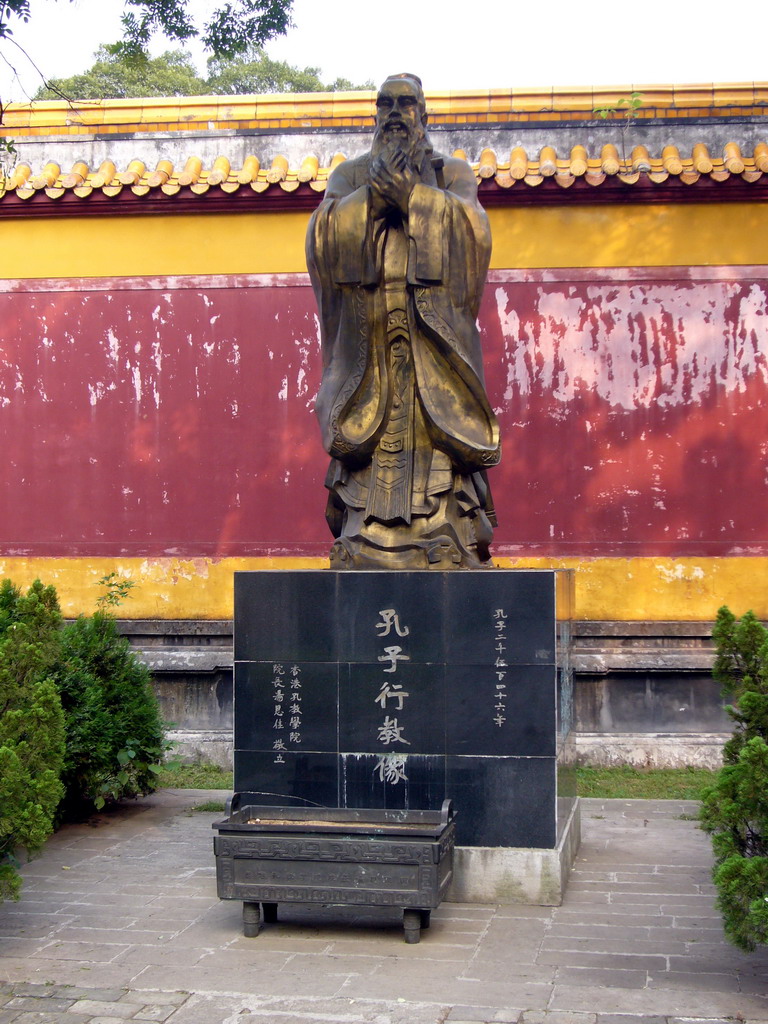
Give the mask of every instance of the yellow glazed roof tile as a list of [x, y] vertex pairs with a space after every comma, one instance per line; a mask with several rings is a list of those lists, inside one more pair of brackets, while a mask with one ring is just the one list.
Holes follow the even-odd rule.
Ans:
[[693, 147], [692, 156], [692, 160], [695, 170], [700, 174], [709, 174], [713, 168], [712, 160], [707, 146], [702, 143], [698, 143]]
[[745, 170], [745, 166], [740, 149], [736, 143], [727, 143], [724, 148], [723, 159], [724, 165], [731, 174], [741, 174]]
[[[755, 90], [755, 83], [717, 83], [713, 84], [713, 91], [716, 104], [720, 106], [728, 106], [745, 102], [751, 92], [752, 97], [751, 103], [760, 102], [760, 98], [757, 94], [759, 90]], [[763, 98], [763, 102], [768, 98], [768, 93]]]
[[543, 111], [548, 112], [553, 110], [553, 95], [552, 91], [540, 90], [520, 90], [516, 89], [511, 92], [510, 112], [519, 111], [538, 112]]
[[497, 158], [495, 152], [491, 149], [484, 149], [480, 156], [478, 164], [477, 173], [481, 178], [490, 178], [495, 176], [497, 172]]
[[556, 106], [562, 103], [565, 106], [570, 110], [579, 111], [592, 111], [596, 105], [594, 101], [594, 89], [591, 87], [569, 87], [565, 89], [558, 89], [553, 94], [553, 105]]
[[[246, 157], [241, 167], [231, 166], [227, 157], [219, 156], [207, 165], [200, 156], [193, 154], [178, 163], [164, 158], [151, 167], [136, 159], [119, 168], [110, 159], [93, 168], [80, 160], [68, 168], [51, 161], [36, 169], [21, 161], [5, 178], [4, 198], [14, 193], [21, 198], [36, 191], [54, 199], [70, 193], [84, 200], [94, 192], [113, 195], [125, 185], [138, 197], [160, 190], [168, 196], [190, 191], [195, 195], [208, 194], [212, 190], [230, 194], [250, 185], [257, 193], [268, 193], [276, 187], [293, 194], [305, 186], [321, 192], [333, 168], [347, 158], [339, 152], [328, 167], [321, 167], [316, 155], [309, 153], [295, 167], [280, 153], [264, 166], [254, 154]], [[472, 166], [477, 178], [489, 186], [507, 190], [516, 184], [532, 190], [550, 179], [567, 188], [581, 177], [595, 189], [614, 177], [629, 185], [636, 185], [645, 178], [658, 184], [675, 178], [688, 185], [707, 180], [722, 182], [738, 177], [745, 182], [768, 184], [768, 142], [760, 142], [752, 152], [744, 152], [735, 142], [728, 142], [721, 153], [712, 153], [704, 143], [698, 143], [688, 152], [670, 144], [659, 154], [652, 156], [644, 146], [637, 145], [625, 157], [611, 142], [590, 153], [584, 145], [575, 145], [567, 152], [558, 152], [550, 145], [530, 154], [520, 145], [505, 155], [487, 147]], [[453, 154], [462, 158], [461, 150]]]
[[487, 94], [479, 97], [466, 95], [458, 93], [452, 93], [450, 99], [450, 113], [453, 115], [461, 115], [470, 114], [481, 115], [487, 113], [489, 106], [489, 98]]
[[755, 147], [754, 154], [754, 160], [756, 169], [764, 173], [768, 173], [768, 143], [760, 143]]
[[[675, 86], [674, 91], [674, 96], [676, 105], [682, 108], [689, 107], [711, 107], [714, 103], [714, 86], [710, 84], [708, 85], [683, 85]], [[745, 98], [749, 98], [749, 95], [752, 91], [751, 86], [747, 89]]]
[[509, 111], [510, 99], [510, 90], [491, 90], [488, 103], [488, 109], [491, 114], [503, 113]]

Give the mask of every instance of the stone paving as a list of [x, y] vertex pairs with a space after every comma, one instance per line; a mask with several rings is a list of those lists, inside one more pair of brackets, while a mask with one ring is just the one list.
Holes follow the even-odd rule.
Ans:
[[442, 904], [419, 945], [405, 945], [399, 917], [395, 911], [301, 907], [281, 909], [279, 924], [266, 926], [259, 937], [247, 940], [241, 934], [241, 903], [216, 900], [211, 823], [219, 814], [192, 812], [191, 807], [224, 793], [167, 790], [84, 824], [67, 826], [51, 839], [40, 857], [25, 866], [22, 901], [0, 905], [0, 1024], [123, 1024], [127, 1020], [195, 1024], [581, 1024], [686, 1024], [731, 1021], [768, 1023], [768, 946], [748, 956], [726, 943], [713, 899], [708, 838], [697, 829], [693, 802], [582, 800], [582, 846], [562, 908]]

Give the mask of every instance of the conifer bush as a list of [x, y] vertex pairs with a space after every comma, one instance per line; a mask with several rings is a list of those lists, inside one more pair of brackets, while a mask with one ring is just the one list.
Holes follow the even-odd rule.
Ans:
[[127, 640], [118, 633], [116, 622], [110, 614], [100, 610], [92, 616], [82, 616], [62, 629], [59, 656], [55, 677], [60, 693], [66, 721], [66, 753], [62, 777], [66, 790], [64, 810], [69, 813], [90, 805], [100, 809], [107, 803], [152, 792], [157, 786], [157, 776], [167, 745], [149, 670], [138, 661]]
[[63, 625], [55, 589], [35, 581], [26, 596], [8, 580], [0, 582], [0, 899], [18, 896], [20, 882], [15, 855], [21, 848], [33, 853], [43, 845], [57, 819], [155, 790], [167, 745], [149, 670], [140, 663], [107, 609], [120, 603], [133, 584], [112, 573], [100, 582], [107, 588], [96, 613]]
[[713, 636], [717, 647], [713, 675], [723, 686], [723, 694], [734, 702], [725, 708], [735, 723], [733, 735], [724, 748], [724, 764], [714, 785], [704, 791], [701, 815], [702, 828], [711, 833], [715, 860], [713, 875], [726, 934], [733, 943], [748, 952], [768, 942], [768, 632], [750, 611], [740, 621], [725, 607], [719, 610]]
[[55, 590], [36, 581], [25, 595], [8, 580], [0, 582], [0, 900], [18, 897], [21, 882], [16, 855], [23, 848], [31, 855], [40, 848], [53, 830], [54, 815], [64, 792], [59, 778], [64, 756], [64, 719], [60, 698], [52, 676], [57, 654], [61, 620]]

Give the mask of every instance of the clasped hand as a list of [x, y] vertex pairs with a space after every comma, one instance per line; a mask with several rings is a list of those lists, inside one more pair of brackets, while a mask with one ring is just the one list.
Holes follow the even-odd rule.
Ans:
[[397, 209], [403, 217], [407, 216], [409, 199], [412, 191], [417, 182], [417, 178], [404, 152], [399, 146], [391, 149], [387, 148], [371, 164], [370, 179], [374, 216], [383, 216], [388, 209]]

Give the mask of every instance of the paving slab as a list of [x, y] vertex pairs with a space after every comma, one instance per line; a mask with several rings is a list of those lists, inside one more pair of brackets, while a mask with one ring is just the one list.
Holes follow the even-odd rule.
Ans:
[[493, 1024], [517, 1024], [522, 1018], [522, 1012], [515, 1010], [495, 1010], [491, 1007], [456, 1006], [452, 1008], [446, 1019], [447, 1024], [475, 1024], [475, 1022], [493, 1022]]
[[297, 907], [280, 908], [280, 919], [251, 940], [242, 936], [240, 904], [216, 899], [211, 822], [220, 815], [190, 812], [194, 805], [224, 796], [217, 792], [166, 790], [83, 824], [64, 827], [23, 871], [25, 885], [20, 902], [0, 905], [0, 1024], [125, 1024], [126, 1020], [173, 1024], [595, 1024], [768, 1024], [768, 946], [746, 955], [726, 942], [714, 900], [709, 840], [696, 826], [693, 801], [582, 801], [583, 842], [562, 908], [443, 904], [417, 946], [404, 944], [399, 914], [386, 909]]

